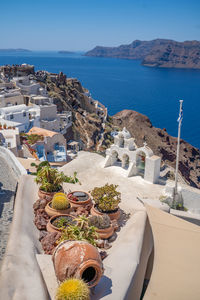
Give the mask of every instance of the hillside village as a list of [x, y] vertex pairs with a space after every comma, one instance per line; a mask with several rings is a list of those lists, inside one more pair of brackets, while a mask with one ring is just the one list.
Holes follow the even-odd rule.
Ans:
[[[103, 123], [107, 117], [107, 109], [100, 103], [92, 99], [89, 92], [82, 88], [78, 80], [69, 78], [62, 74], [54, 74], [43, 71], [34, 72], [34, 67], [26, 64], [18, 66], [4, 66], [0, 68], [0, 136], [1, 144], [13, 152], [17, 157], [26, 158], [31, 158], [42, 161], [48, 160], [50, 162], [66, 162], [73, 158], [79, 149], [86, 148], [90, 148], [92, 141], [82, 125], [83, 120], [82, 115], [90, 114], [91, 118], [90, 123], [96, 123], [100, 132]], [[69, 96], [69, 101], [64, 102], [60, 101], [59, 96], [56, 92], [56, 88], [63, 86], [68, 85], [70, 90], [80, 94], [75, 97]], [[83, 133], [87, 136], [87, 140], [81, 139], [80, 134], [76, 129], [77, 125], [82, 127]], [[79, 97], [82, 97], [82, 101], [78, 101]], [[52, 86], [56, 87], [52, 92]], [[73, 112], [75, 108], [77, 112]]]

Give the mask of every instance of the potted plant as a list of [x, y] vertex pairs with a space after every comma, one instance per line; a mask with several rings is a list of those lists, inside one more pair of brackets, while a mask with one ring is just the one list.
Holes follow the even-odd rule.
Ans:
[[101, 215], [103, 216], [90, 216], [88, 219], [89, 226], [94, 226], [96, 227], [96, 231], [101, 239], [107, 239], [113, 235], [114, 231], [114, 229], [111, 223], [110, 217], [106, 214]]
[[71, 205], [71, 207], [81, 207], [79, 206], [85, 207], [89, 205], [92, 205], [92, 201], [90, 195], [88, 193], [81, 191], [76, 191], [69, 193], [67, 196]]
[[48, 164], [37, 171], [36, 179], [35, 180], [38, 185], [39, 183], [39, 190], [38, 195], [40, 199], [45, 199], [49, 201], [51, 201], [55, 193], [63, 191], [62, 190], [62, 186], [63, 182], [74, 183], [79, 182], [76, 176], [77, 172], [74, 172], [74, 176], [65, 176], [63, 172], [59, 172], [56, 168], [51, 168]]
[[69, 201], [65, 193], [59, 192], [61, 193], [55, 193], [52, 199], [52, 201], [48, 202], [45, 208], [46, 213], [51, 217], [54, 216], [64, 214], [68, 214], [70, 211], [70, 205]]
[[57, 289], [56, 298], [56, 300], [65, 300], [63, 299], [70, 300], [78, 300], [76, 299], [83, 300], [90, 300], [90, 292], [89, 288], [87, 284], [84, 280], [76, 278], [69, 278], [67, 279], [61, 283]]
[[59, 232], [66, 228], [67, 227], [71, 225], [75, 225], [77, 223], [74, 216], [70, 215], [64, 215], [64, 214], [62, 215], [52, 216], [48, 222], [46, 227], [48, 232]]
[[120, 216], [120, 211], [118, 205], [120, 203], [121, 199], [121, 193], [116, 190], [118, 186], [119, 185], [108, 184], [108, 183], [102, 187], [96, 187], [92, 190], [91, 194], [95, 203], [95, 204], [91, 209], [91, 214], [94, 215], [102, 215], [106, 213], [110, 218], [111, 220], [115, 219], [117, 220]]
[[66, 240], [74, 240], [85, 241], [93, 245], [94, 246], [96, 246], [96, 241], [99, 237], [94, 226], [90, 226], [89, 223], [88, 218], [85, 217], [85, 216], [81, 216], [75, 219], [75, 221], [78, 222], [74, 225], [70, 225], [63, 229], [62, 232], [61, 236], [58, 242], [59, 243], [60, 243]]

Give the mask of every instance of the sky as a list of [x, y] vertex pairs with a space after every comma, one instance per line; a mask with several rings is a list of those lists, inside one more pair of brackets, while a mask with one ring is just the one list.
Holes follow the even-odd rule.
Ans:
[[0, 0], [0, 48], [23, 48], [33, 50], [55, 50], [86, 51], [92, 49], [97, 45], [106, 46], [117, 46], [121, 44], [130, 44], [134, 39], [147, 40], [151, 40], [157, 38], [162, 38], [173, 39], [178, 41], [191, 40], [200, 40], [200, 0], [93, 0]]

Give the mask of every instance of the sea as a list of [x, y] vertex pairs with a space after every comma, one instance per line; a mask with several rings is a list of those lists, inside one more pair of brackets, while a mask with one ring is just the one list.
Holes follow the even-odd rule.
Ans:
[[128, 109], [137, 111], [148, 116], [155, 127], [161, 128], [165, 128], [169, 134], [176, 137], [178, 130], [179, 100], [183, 99], [183, 118], [181, 130], [181, 137], [194, 146], [200, 148], [200, 70], [186, 69], [153, 68], [142, 66], [140, 61], [136, 60], [129, 60], [110, 58], [100, 58], [84, 56], [82, 52], [70, 54], [63, 54], [53, 51], [34, 51], [30, 52], [0, 52], [0, 65], [25, 63], [34, 65], [36, 70], [45, 70], [51, 72], [57, 73], [61, 71], [69, 77], [77, 78], [85, 88], [89, 90], [93, 98], [100, 101], [108, 108], [108, 112], [111, 116], [124, 109]]

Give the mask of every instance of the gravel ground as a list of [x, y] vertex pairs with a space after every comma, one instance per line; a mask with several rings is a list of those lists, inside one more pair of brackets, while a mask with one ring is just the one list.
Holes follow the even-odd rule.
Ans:
[[5, 160], [1, 157], [0, 158], [0, 266], [1, 268], [1, 263], [5, 252], [8, 238], [9, 234], [10, 225], [12, 221], [13, 211], [13, 204], [15, 192], [17, 181], [17, 179], [14, 173]]

